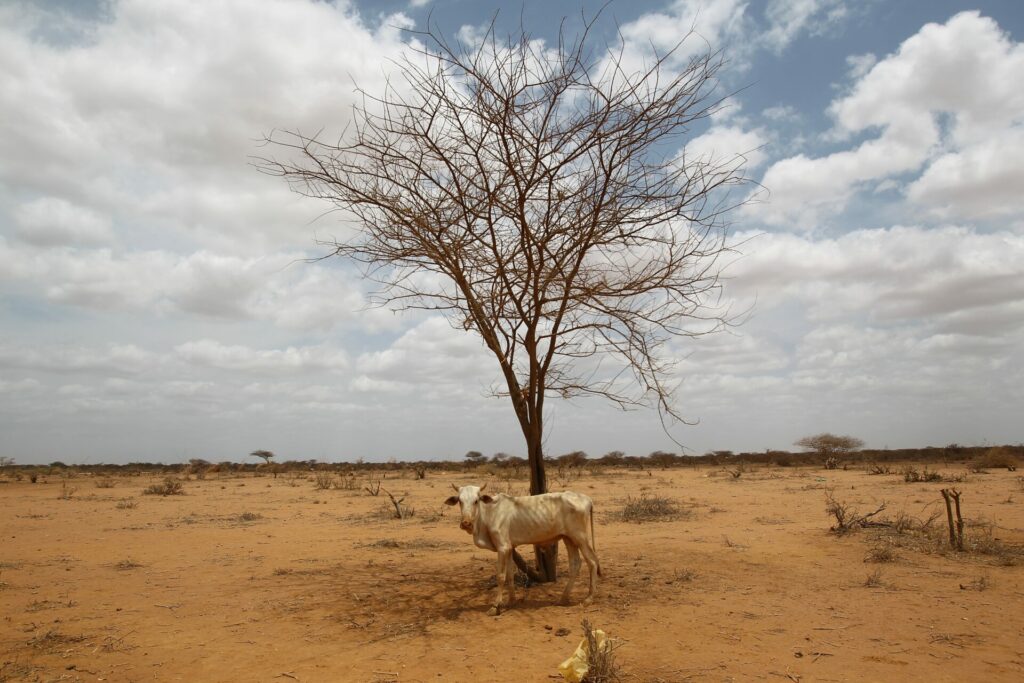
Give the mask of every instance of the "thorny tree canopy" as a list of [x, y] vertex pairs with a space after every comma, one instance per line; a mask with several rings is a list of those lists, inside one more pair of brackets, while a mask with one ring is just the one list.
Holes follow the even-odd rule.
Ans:
[[709, 116], [723, 101], [714, 93], [722, 56], [708, 51], [685, 62], [673, 54], [657, 56], [640, 71], [627, 70], [621, 53], [605, 50], [595, 59], [588, 45], [589, 24], [580, 37], [550, 45], [523, 35], [501, 41], [492, 30], [473, 48], [450, 44], [433, 32], [419, 33], [382, 94], [363, 93], [351, 125], [336, 143], [297, 132], [273, 134], [267, 139], [285, 157], [259, 160], [262, 170], [285, 177], [300, 193], [328, 200], [356, 220], [353, 238], [326, 243], [337, 253], [365, 264], [367, 274], [381, 284], [377, 301], [391, 306], [443, 311], [454, 325], [477, 332], [498, 360], [520, 421], [539, 421], [545, 395], [599, 394], [625, 407], [650, 402], [673, 416], [666, 344], [674, 336], [704, 334], [728, 322], [725, 311], [715, 306], [721, 255], [727, 251], [724, 216], [733, 207], [728, 189], [742, 181], [742, 159], [691, 158], [680, 150], [692, 124]]

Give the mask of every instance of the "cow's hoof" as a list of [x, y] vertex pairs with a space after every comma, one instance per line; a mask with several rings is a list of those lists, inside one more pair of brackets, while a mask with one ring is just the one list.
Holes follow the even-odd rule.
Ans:
[[499, 616], [501, 613], [501, 608], [498, 606], [492, 606], [487, 613], [488, 616]]

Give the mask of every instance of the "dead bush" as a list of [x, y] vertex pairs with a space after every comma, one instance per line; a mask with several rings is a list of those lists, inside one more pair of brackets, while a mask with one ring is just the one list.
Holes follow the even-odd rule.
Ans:
[[171, 477], [167, 477], [160, 483], [155, 483], [144, 489], [142, 493], [146, 495], [158, 495], [162, 496], [179, 495], [184, 495], [184, 488], [181, 482]]
[[314, 488], [317, 490], [327, 490], [331, 489], [334, 483], [334, 477], [329, 471], [317, 471], [314, 476]]
[[888, 465], [884, 465], [876, 463], [873, 463], [868, 466], [867, 473], [870, 475], [887, 475], [891, 473], [891, 469]]
[[889, 563], [894, 562], [898, 559], [898, 555], [892, 546], [885, 544], [878, 544], [869, 549], [864, 559], [864, 562], [879, 563]]
[[95, 484], [96, 488], [107, 489], [114, 488], [116, 484], [114, 480], [107, 478], [95, 480]]
[[900, 470], [905, 482], [911, 483], [918, 482], [940, 482], [944, 480], [940, 472], [929, 470], [926, 465], [920, 471], [912, 465], [906, 465]]
[[863, 584], [864, 587], [883, 587], [884, 583], [882, 579], [882, 572], [881, 568], [877, 568], [867, 576]]
[[62, 480], [61, 485], [61, 490], [58, 495], [58, 499], [65, 500], [70, 500], [77, 491], [77, 487], [69, 486], [66, 480]]
[[116, 503], [115, 507], [118, 509], [133, 509], [137, 507], [137, 503], [134, 499], [130, 498], [123, 498]]
[[637, 497], [628, 497], [621, 511], [616, 516], [622, 521], [637, 523], [660, 521], [670, 521], [692, 516], [692, 511], [683, 509], [673, 500], [663, 496], [652, 496], [645, 493]]
[[614, 652], [616, 648], [609, 638], [600, 643], [595, 632], [588, 619], [583, 619], [582, 624], [587, 650], [587, 671], [583, 678], [581, 683], [616, 683], [622, 680], [622, 674], [616, 661]]
[[333, 487], [337, 490], [344, 490], [349, 491], [356, 490], [358, 486], [354, 473], [350, 472], [333, 481]]
[[834, 533], [843, 534], [856, 529], [874, 526], [889, 526], [889, 522], [874, 520], [873, 518], [887, 508], [884, 502], [876, 509], [870, 513], [862, 514], [850, 504], [836, 499], [834, 495], [834, 489], [830, 488], [825, 490], [826, 502], [826, 512], [836, 520], [836, 524], [829, 529]]

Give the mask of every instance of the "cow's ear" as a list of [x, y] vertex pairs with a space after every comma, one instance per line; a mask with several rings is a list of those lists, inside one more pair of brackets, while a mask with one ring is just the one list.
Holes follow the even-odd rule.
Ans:
[[458, 504], [459, 500], [459, 496], [451, 496], [443, 502], [447, 505], [452, 506]]
[[494, 502], [494, 498], [488, 495], [484, 494], [479, 497], [480, 501], [486, 504], [489, 504]]

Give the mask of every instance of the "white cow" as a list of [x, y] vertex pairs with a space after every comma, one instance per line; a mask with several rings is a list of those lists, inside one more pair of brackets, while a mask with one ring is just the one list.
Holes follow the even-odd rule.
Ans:
[[472, 535], [476, 546], [497, 552], [497, 595], [493, 613], [498, 613], [505, 603], [503, 587], [507, 582], [509, 593], [509, 606], [515, 601], [513, 550], [518, 545], [555, 543], [560, 539], [565, 542], [569, 558], [569, 577], [562, 596], [562, 602], [567, 604], [571, 589], [581, 566], [580, 552], [590, 568], [590, 589], [583, 604], [589, 604], [593, 598], [601, 571], [595, 548], [593, 525], [593, 502], [588, 496], [570, 491], [529, 496], [515, 497], [499, 494], [492, 496], [481, 493], [486, 487], [469, 486], [457, 487], [452, 484], [458, 495], [450, 497], [444, 502], [448, 505], [461, 505], [461, 518], [460, 527]]

